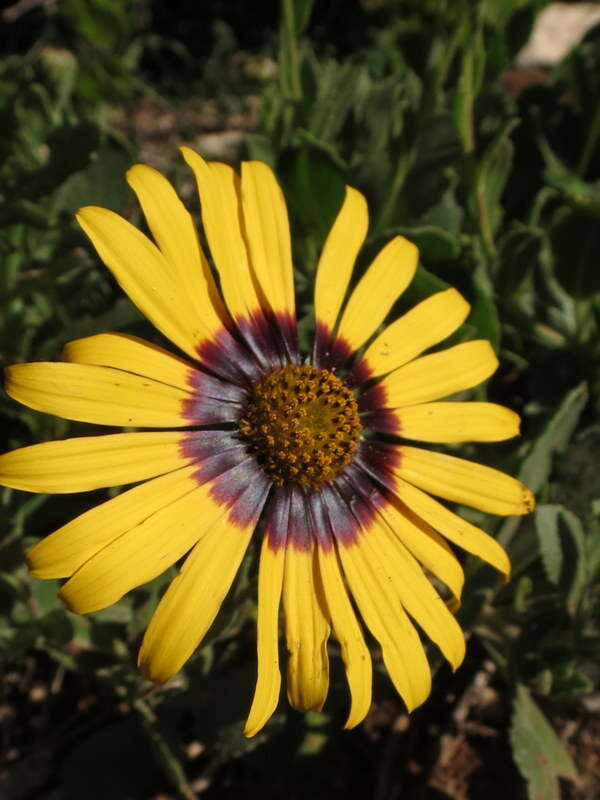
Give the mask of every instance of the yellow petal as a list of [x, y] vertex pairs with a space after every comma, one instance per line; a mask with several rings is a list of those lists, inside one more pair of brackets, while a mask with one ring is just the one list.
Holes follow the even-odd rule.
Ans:
[[370, 373], [375, 376], [387, 373], [407, 363], [426, 350], [442, 341], [456, 330], [465, 320], [469, 312], [470, 306], [455, 289], [449, 289], [438, 293], [421, 302], [386, 328], [367, 349], [364, 356], [364, 361]]
[[498, 361], [489, 342], [484, 340], [476, 340], [460, 344], [440, 352], [424, 356], [396, 370], [385, 377], [379, 385], [385, 390], [385, 407], [394, 408], [428, 402], [474, 387], [489, 377], [498, 368]]
[[350, 711], [344, 727], [348, 729], [355, 727], [364, 719], [370, 708], [372, 692], [372, 668], [371, 657], [344, 585], [335, 549], [326, 552], [318, 547], [318, 560], [327, 607], [335, 635], [339, 642], [352, 701]]
[[326, 698], [329, 682], [329, 669], [327, 647], [330, 628], [324, 613], [324, 601], [315, 562], [315, 553], [311, 550], [301, 550], [289, 545], [286, 550], [283, 590], [283, 600], [285, 615], [285, 628], [288, 653], [287, 686], [288, 701], [297, 711], [321, 710]]
[[448, 587], [456, 599], [460, 601], [464, 580], [464, 575], [461, 565], [452, 553], [438, 541], [434, 531], [419, 519], [414, 517], [408, 509], [400, 507], [391, 502], [380, 508], [381, 515], [402, 543], [427, 569]]
[[347, 186], [344, 202], [325, 243], [317, 268], [315, 288], [315, 315], [318, 322], [324, 324], [331, 332], [334, 328], [341, 305], [347, 290], [356, 258], [363, 244], [368, 228], [368, 212], [366, 200], [360, 192]]
[[394, 587], [394, 579], [389, 563], [374, 547], [367, 531], [357, 543], [348, 547], [340, 546], [339, 553], [350, 588], [365, 622], [382, 647], [383, 659], [391, 679], [410, 712], [425, 701], [431, 689], [431, 673], [419, 636], [400, 604]]
[[430, 493], [448, 500], [476, 508], [490, 513], [502, 515], [525, 514], [533, 510], [535, 503], [532, 493], [520, 481], [495, 469], [449, 455], [406, 446], [402, 446], [400, 464], [395, 470], [398, 477]]
[[137, 196], [153, 236], [170, 267], [173, 275], [185, 293], [193, 309], [198, 324], [202, 326], [199, 343], [214, 336], [222, 327], [227, 318], [206, 258], [200, 246], [193, 220], [168, 180], [156, 170], [147, 165], [137, 164], [127, 171], [127, 180]]
[[268, 536], [264, 536], [261, 551], [259, 573], [257, 634], [258, 676], [252, 705], [244, 729], [244, 736], [251, 737], [261, 730], [276, 709], [279, 699], [281, 683], [281, 676], [279, 664], [279, 611], [283, 580], [285, 557], [285, 548], [271, 549]]
[[182, 495], [187, 493], [197, 485], [194, 475], [197, 466], [187, 466], [143, 483], [91, 509], [47, 536], [29, 550], [25, 558], [33, 576], [43, 579], [69, 577], [90, 558], [122, 534], [138, 525], [158, 510], [169, 505]]
[[234, 318], [238, 316], [248, 317], [254, 315], [260, 307], [259, 301], [251, 273], [247, 248], [242, 234], [240, 201], [238, 189], [238, 179], [232, 168], [227, 165], [214, 162], [208, 163], [199, 155], [187, 147], [182, 147], [181, 151], [187, 163], [195, 173], [200, 198], [203, 226], [213, 259], [220, 277], [221, 286], [227, 307]]
[[180, 573], [173, 581], [157, 607], [144, 638], [137, 662], [144, 676], [158, 684], [164, 683], [183, 666], [199, 645], [215, 618], [238, 570], [254, 528], [254, 522], [242, 529], [233, 527], [225, 518], [209, 528], [188, 557]]
[[120, 426], [178, 427], [189, 425], [189, 421], [184, 415], [185, 403], [193, 396], [190, 392], [131, 373], [106, 367], [71, 363], [38, 363], [14, 365], [6, 369], [6, 391], [14, 399], [36, 410], [73, 420], [97, 424]]
[[186, 392], [190, 392], [190, 377], [194, 372], [193, 366], [184, 360], [155, 345], [132, 335], [115, 333], [103, 333], [71, 341], [65, 345], [62, 356], [65, 361], [82, 364], [110, 367], [149, 377], [157, 381], [168, 384]]
[[349, 343], [353, 350], [358, 349], [380, 326], [394, 303], [413, 279], [418, 263], [418, 250], [416, 246], [403, 237], [398, 236], [391, 240], [378, 254], [352, 293], [342, 317], [339, 328], [339, 335]]
[[508, 577], [510, 571], [510, 562], [505, 552], [496, 540], [479, 528], [454, 513], [419, 489], [404, 481], [399, 481], [396, 490], [398, 497], [417, 515], [451, 541], [467, 551], [477, 556], [493, 566]]
[[189, 297], [160, 250], [134, 226], [110, 210], [92, 206], [88, 206], [79, 210], [76, 216], [79, 223], [92, 242], [102, 260], [114, 275], [119, 284], [144, 315], [168, 338], [194, 359], [197, 354], [197, 346], [203, 340], [205, 332]]
[[295, 311], [294, 285], [289, 223], [285, 200], [280, 187], [272, 171], [266, 164], [256, 161], [242, 163], [241, 190], [244, 230], [252, 267], [269, 306], [275, 312], [286, 312], [292, 315]]
[[380, 524], [376, 521], [366, 535], [373, 538], [373, 547], [378, 549], [388, 565], [394, 588], [403, 607], [424, 631], [430, 639], [436, 643], [445, 657], [455, 670], [462, 662], [465, 654], [465, 644], [464, 635], [456, 620], [441, 597], [435, 590], [414, 558], [385, 523]]
[[[61, 588], [60, 595], [69, 609], [77, 613], [87, 613], [104, 608], [116, 602], [130, 590], [147, 582], [161, 574], [192, 548], [195, 543], [224, 517], [226, 509], [210, 496], [211, 483], [193, 488], [118, 537], [83, 564]], [[223, 536], [223, 524], [220, 529]]]
[[0, 456], [0, 485], [31, 492], [54, 493], [72, 493], [137, 482], [172, 471], [188, 463], [190, 459], [183, 454], [182, 446], [186, 435], [178, 432], [138, 432], [114, 434], [94, 437], [83, 437], [37, 444], [10, 452]]
[[519, 435], [520, 419], [516, 413], [498, 404], [483, 402], [436, 402], [401, 408], [396, 412], [399, 423], [399, 435], [405, 438], [429, 442], [455, 443], [472, 441], [483, 442], [492, 442], [505, 440]]

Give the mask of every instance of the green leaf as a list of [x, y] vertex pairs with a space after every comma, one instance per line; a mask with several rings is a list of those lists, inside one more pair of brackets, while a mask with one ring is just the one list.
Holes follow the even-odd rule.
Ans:
[[538, 140], [540, 150], [545, 162], [545, 171], [544, 175], [548, 184], [556, 188], [574, 205], [597, 218], [600, 214], [600, 180], [593, 183], [585, 182], [566, 165], [552, 150], [545, 137], [540, 136]]
[[[458, 181], [452, 171], [448, 170], [445, 176], [432, 174], [420, 176], [418, 180], [422, 183], [422, 193], [430, 199], [436, 196], [436, 202], [419, 215], [419, 227], [435, 227], [440, 228], [457, 237], [461, 231], [464, 216], [464, 212], [456, 197], [456, 186]], [[447, 186], [443, 188], [439, 194], [435, 194], [435, 188], [432, 184], [436, 181], [441, 181], [447, 178]], [[410, 188], [410, 192], [415, 181], [413, 177]]]
[[342, 157], [334, 145], [320, 139], [308, 130], [300, 128], [297, 131], [298, 139], [302, 142], [315, 149], [321, 151], [328, 156], [332, 163], [334, 164], [344, 173], [348, 171], [348, 165]]
[[61, 9], [66, 21], [73, 27], [78, 35], [87, 39], [100, 49], [108, 52], [122, 44], [124, 40], [134, 32], [137, 24], [135, 4], [128, 2], [120, 3], [113, 0], [63, 0]]
[[532, 274], [534, 266], [539, 261], [542, 244], [542, 238], [539, 231], [516, 222], [498, 242], [499, 258], [498, 270], [495, 277], [494, 284], [500, 297], [507, 299], [518, 293], [523, 289], [523, 285]]
[[541, 505], [536, 508], [535, 515], [535, 524], [541, 556], [545, 571], [549, 581], [558, 586], [562, 565], [562, 551], [558, 527], [558, 519], [561, 507], [554, 505]]
[[555, 586], [562, 585], [566, 593], [566, 601], [567, 609], [571, 615], [576, 613], [589, 577], [586, 538], [582, 524], [578, 517], [568, 509], [560, 505], [541, 505], [535, 511], [535, 522], [542, 561], [548, 578]]
[[493, 288], [483, 262], [479, 261], [473, 274], [472, 284], [475, 292], [475, 300], [469, 318], [469, 322], [474, 325], [478, 333], [481, 337], [489, 340], [496, 351], [499, 349], [502, 330], [495, 301], [493, 295]]
[[564, 507], [561, 512], [561, 519], [562, 527], [569, 536], [568, 543], [565, 547], [565, 559], [566, 573], [565, 580], [568, 586], [567, 603], [567, 608], [571, 615], [575, 614], [580, 603], [588, 579], [586, 539], [582, 524], [578, 517]]
[[524, 685], [518, 683], [516, 692], [510, 737], [514, 761], [528, 784], [528, 795], [530, 800], [560, 800], [558, 777], [562, 777], [573, 781], [577, 780], [577, 774], [572, 760], [550, 725]]
[[255, 133], [257, 134], [249, 134], [245, 137], [244, 142], [248, 158], [254, 160], [260, 160], [267, 163], [274, 168], [276, 163], [276, 153], [271, 139], [267, 135]]
[[567, 394], [556, 412], [550, 420], [541, 436], [535, 442], [529, 454], [523, 463], [520, 473], [520, 478], [534, 493], [538, 491], [548, 479], [552, 466], [552, 458], [554, 453], [563, 451], [571, 438], [579, 420], [581, 414], [588, 400], [588, 390], [587, 385], [584, 381]]
[[324, 240], [343, 202], [345, 180], [338, 168], [322, 150], [318, 150], [304, 144], [291, 158], [291, 162], [284, 163], [283, 168], [286, 177], [284, 181], [286, 197], [290, 203], [293, 218], [300, 222], [306, 233]]
[[450, 261], [456, 259], [460, 252], [460, 245], [457, 237], [440, 227], [433, 225], [422, 225], [418, 226], [397, 226], [387, 229], [377, 236], [377, 240], [387, 241], [395, 235], [403, 235], [418, 247], [421, 257], [428, 261], [434, 262], [443, 261]]
[[491, 232], [496, 230], [501, 220], [503, 212], [501, 197], [511, 170], [514, 148], [510, 135], [516, 124], [515, 120], [509, 120], [488, 146], [478, 162], [476, 178], [478, 210], [480, 215], [484, 213]]
[[361, 88], [367, 78], [364, 67], [347, 63], [340, 66], [335, 61], [328, 61], [322, 69], [319, 76], [317, 97], [313, 107], [308, 128], [315, 138], [324, 142], [333, 142], [340, 132], [349, 115], [363, 94]]
[[131, 194], [124, 179], [124, 174], [131, 162], [130, 156], [124, 151], [115, 147], [108, 146], [99, 150], [86, 168], [70, 176], [58, 189], [53, 197], [52, 205], [54, 210], [74, 214], [82, 205], [97, 205], [120, 211], [125, 207], [131, 198]]

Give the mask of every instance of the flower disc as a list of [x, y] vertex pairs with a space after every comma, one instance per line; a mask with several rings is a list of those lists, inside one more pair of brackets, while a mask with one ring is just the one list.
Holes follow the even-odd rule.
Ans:
[[316, 490], [333, 479], [350, 463], [359, 443], [361, 427], [356, 400], [351, 390], [333, 372], [308, 365], [300, 366], [291, 365], [271, 371], [257, 383], [244, 409], [239, 428], [260, 463], [276, 485], [300, 485]]

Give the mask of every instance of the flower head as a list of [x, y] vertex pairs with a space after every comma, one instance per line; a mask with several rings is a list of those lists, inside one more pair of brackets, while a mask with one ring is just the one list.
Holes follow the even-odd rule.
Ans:
[[[141, 204], [154, 242], [114, 212], [99, 207], [84, 207], [76, 216], [104, 262], [136, 305], [188, 358], [181, 358], [136, 337], [114, 333], [95, 335], [66, 344], [63, 362], [15, 365], [7, 370], [7, 393], [29, 407], [70, 419], [104, 425], [164, 429], [76, 438], [34, 445], [0, 456], [0, 484], [29, 492], [75, 492], [132, 483], [136, 485], [78, 517], [34, 546], [26, 557], [34, 577], [67, 579], [59, 593], [70, 610], [85, 613], [105, 608], [187, 555], [180, 572], [161, 599], [144, 637], [138, 661], [143, 674], [159, 684], [169, 679], [194, 652], [219, 610], [259, 521], [263, 530], [258, 583], [258, 679], [245, 733], [253, 736], [269, 719], [280, 697], [279, 610], [283, 604], [288, 655], [287, 692], [291, 705], [302, 710], [322, 708], [328, 689], [328, 642], [331, 628], [339, 642], [351, 694], [348, 728], [362, 721], [371, 704], [371, 659], [351, 597], [368, 629], [379, 642], [390, 677], [410, 711], [424, 701], [430, 690], [430, 670], [415, 624], [438, 646], [454, 669], [464, 659], [464, 637], [449, 607], [460, 598], [464, 575], [448, 541], [482, 558], [507, 575], [510, 562], [496, 541], [430, 495], [501, 515], [528, 513], [534, 505], [531, 493], [515, 479], [488, 467], [406, 443], [413, 440], [437, 443], [504, 440], [518, 434], [518, 415], [494, 403], [439, 400], [479, 384], [495, 371], [498, 361], [487, 341], [471, 341], [422, 356], [462, 325], [470, 306], [453, 288], [436, 294], [381, 330], [389, 310], [413, 278], [418, 262], [417, 248], [401, 236], [385, 245], [345, 301], [355, 260], [368, 230], [367, 206], [361, 194], [350, 187], [323, 250], [315, 279], [315, 344], [310, 358], [299, 353], [289, 226], [284, 198], [271, 170], [261, 162], [243, 163], [240, 179], [228, 165], [209, 163], [185, 147], [183, 155], [197, 177], [203, 225], [215, 271], [200, 246], [193, 220], [166, 179], [149, 166], [135, 165], [126, 175]], [[425, 574], [424, 568], [449, 592], [447, 603]]]

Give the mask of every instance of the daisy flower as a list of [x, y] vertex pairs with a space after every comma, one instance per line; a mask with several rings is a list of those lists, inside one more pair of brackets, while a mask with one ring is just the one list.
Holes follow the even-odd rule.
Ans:
[[27, 552], [29, 570], [37, 578], [67, 578], [59, 593], [69, 610], [83, 614], [104, 608], [187, 557], [153, 614], [138, 656], [142, 674], [162, 685], [190, 658], [214, 620], [260, 520], [262, 535], [258, 581], [257, 684], [245, 731], [249, 737], [261, 729], [275, 709], [280, 695], [279, 612], [283, 605], [287, 660], [287, 697], [298, 710], [321, 709], [328, 691], [328, 642], [331, 630], [338, 640], [352, 699], [346, 727], [358, 725], [371, 705], [372, 659], [356, 612], [379, 644], [390, 678], [410, 711], [423, 702], [430, 692], [431, 673], [417, 626], [436, 644], [454, 669], [463, 661], [465, 638], [451, 611], [459, 601], [464, 577], [448, 541], [478, 556], [508, 576], [509, 559], [494, 539], [431, 496], [499, 515], [525, 514], [533, 509], [532, 493], [517, 480], [489, 467], [408, 443], [496, 442], [518, 435], [519, 416], [502, 406], [486, 402], [439, 401], [482, 383], [499, 365], [490, 343], [479, 339], [423, 355], [463, 324], [470, 305], [453, 288], [433, 295], [382, 330], [388, 312], [412, 279], [418, 264], [418, 249], [402, 236], [388, 242], [350, 292], [354, 262], [367, 234], [368, 214], [364, 196], [349, 186], [315, 272], [315, 344], [310, 356], [299, 353], [288, 215], [282, 192], [269, 166], [257, 161], [242, 163], [241, 178], [225, 163], [207, 163], [191, 149], [181, 149], [198, 182], [203, 227], [212, 261], [203, 252], [193, 220], [168, 181], [152, 167], [136, 164], [127, 174], [154, 241], [111, 210], [85, 206], [76, 216], [103, 261], [138, 308], [187, 358], [181, 357], [133, 336], [108, 332], [68, 343], [61, 362], [18, 364], [6, 370], [8, 395], [35, 410], [86, 423], [151, 429], [36, 444], [0, 456], [0, 484], [29, 492], [65, 493], [136, 484], [55, 531]]

